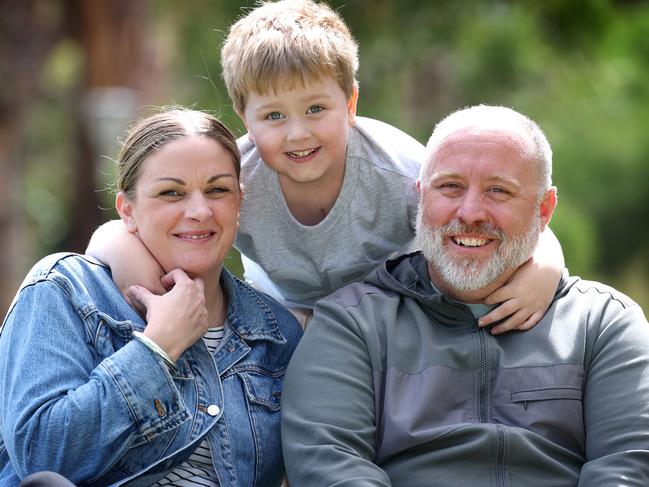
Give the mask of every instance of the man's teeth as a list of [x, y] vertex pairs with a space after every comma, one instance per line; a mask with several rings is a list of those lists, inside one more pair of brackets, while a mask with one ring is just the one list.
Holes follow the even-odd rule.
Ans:
[[490, 241], [487, 239], [479, 238], [454, 237], [454, 241], [460, 245], [468, 247], [479, 247], [487, 244]]
[[289, 152], [289, 155], [294, 156], [292, 157], [302, 158], [307, 156], [316, 151], [314, 150], [316, 149], [309, 149], [311, 150], [297, 151]]

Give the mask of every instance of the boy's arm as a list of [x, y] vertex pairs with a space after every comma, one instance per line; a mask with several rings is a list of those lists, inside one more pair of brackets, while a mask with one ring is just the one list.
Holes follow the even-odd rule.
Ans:
[[86, 250], [87, 254], [99, 260], [111, 268], [112, 278], [129, 304], [140, 312], [145, 311], [130, 299], [128, 292], [129, 287], [136, 284], [145, 288], [154, 294], [163, 295], [166, 291], [160, 280], [165, 272], [137, 236], [129, 232], [121, 220], [112, 220], [99, 227], [93, 234]]
[[560, 243], [548, 226], [541, 234], [536, 248], [531, 258], [519, 267], [508, 283], [495, 291], [484, 300], [485, 304], [501, 304], [479, 320], [480, 326], [487, 326], [501, 319], [508, 317], [505, 321], [492, 328], [491, 333], [497, 335], [514, 329], [519, 330], [528, 330], [539, 322], [551, 304], [561, 277], [565, 262]]

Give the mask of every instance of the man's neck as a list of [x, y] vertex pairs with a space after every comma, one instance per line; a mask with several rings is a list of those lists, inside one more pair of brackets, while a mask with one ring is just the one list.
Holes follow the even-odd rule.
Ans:
[[477, 304], [482, 303], [484, 299], [507, 282], [514, 271], [505, 273], [488, 285], [474, 291], [467, 291], [455, 289], [446, 282], [429, 263], [428, 268], [429, 276], [434, 287], [438, 289], [440, 293], [446, 295], [452, 299], [467, 304]]

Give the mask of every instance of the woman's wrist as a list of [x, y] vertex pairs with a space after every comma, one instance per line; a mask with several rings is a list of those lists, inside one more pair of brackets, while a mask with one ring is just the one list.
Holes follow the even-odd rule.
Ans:
[[154, 341], [143, 333], [138, 331], [133, 331], [132, 335], [134, 339], [138, 341], [144, 345], [150, 350], [160, 357], [168, 368], [172, 371], [177, 370], [177, 365], [161, 347]]

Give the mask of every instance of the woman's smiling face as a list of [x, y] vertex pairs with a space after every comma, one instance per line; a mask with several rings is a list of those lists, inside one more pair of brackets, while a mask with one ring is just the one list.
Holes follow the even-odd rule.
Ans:
[[193, 277], [218, 275], [225, 258], [233, 243], [238, 229], [239, 210], [242, 195], [232, 154], [214, 139], [199, 134], [175, 139], [148, 155], [141, 166], [132, 198], [120, 193], [117, 198], [118, 211], [129, 228], [137, 231], [137, 235], [166, 272], [179, 267]]

